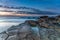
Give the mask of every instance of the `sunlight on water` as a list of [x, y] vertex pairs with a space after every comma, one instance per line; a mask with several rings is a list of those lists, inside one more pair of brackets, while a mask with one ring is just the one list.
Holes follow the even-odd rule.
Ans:
[[13, 25], [18, 25], [20, 23], [15, 22], [17, 23], [11, 22], [0, 22], [0, 32], [7, 30], [7, 29]]

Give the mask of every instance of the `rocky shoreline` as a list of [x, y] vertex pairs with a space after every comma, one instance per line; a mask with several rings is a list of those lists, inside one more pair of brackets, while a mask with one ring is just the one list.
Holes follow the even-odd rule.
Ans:
[[[59, 40], [60, 38], [60, 16], [52, 17], [44, 16], [42, 16], [36, 20], [27, 20], [23, 23], [15, 26], [14, 25], [5, 31], [0, 34], [2, 34], [2, 38], [5, 40]], [[39, 31], [36, 33], [34, 32], [36, 31], [33, 31], [32, 27], [37, 27]]]

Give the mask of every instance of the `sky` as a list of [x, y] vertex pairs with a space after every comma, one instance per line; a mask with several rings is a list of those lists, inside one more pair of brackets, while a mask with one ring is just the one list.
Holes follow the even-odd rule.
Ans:
[[0, 0], [0, 5], [10, 6], [14, 6], [21, 7], [21, 6], [33, 8], [38, 9], [44, 11], [48, 11], [58, 13], [60, 14], [60, 0]]

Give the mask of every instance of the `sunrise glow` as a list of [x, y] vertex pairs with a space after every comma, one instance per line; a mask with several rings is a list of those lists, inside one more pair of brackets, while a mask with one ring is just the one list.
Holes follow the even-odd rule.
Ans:
[[21, 14], [13, 12], [0, 12], [0, 16], [41, 16], [37, 14], [23, 14], [25, 13]]

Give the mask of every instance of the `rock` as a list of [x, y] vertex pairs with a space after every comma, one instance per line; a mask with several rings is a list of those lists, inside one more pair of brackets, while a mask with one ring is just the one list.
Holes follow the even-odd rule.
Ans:
[[28, 20], [24, 22], [27, 23], [32, 27], [38, 26], [36, 25], [38, 24], [37, 21], [29, 20]]
[[[19, 39], [24, 40], [33, 40], [34, 38], [34, 40], [38, 38], [39, 37], [36, 37], [34, 36], [32, 31], [34, 31], [30, 28], [32, 27], [28, 25], [30, 24], [25, 23], [21, 23], [23, 24], [20, 24], [16, 26], [12, 26], [11, 28], [7, 29], [6, 34], [10, 35], [8, 37], [8, 39], [6, 36], [7, 40], [21, 40]], [[6, 31], [2, 32], [2, 33], [6, 33], [4, 32]]]
[[[7, 29], [7, 31], [2, 32], [2, 34], [5, 34], [3, 36], [4, 37], [4, 40], [6, 38], [7, 40], [57, 40], [60, 39], [60, 17], [54, 18], [53, 17], [43, 16], [39, 19], [35, 21], [34, 20], [27, 20], [27, 21], [25, 21], [24, 23], [20, 24], [19, 25], [13, 26], [11, 28]], [[38, 33], [32, 30], [33, 25], [33, 26], [38, 28]], [[59, 21], [57, 22], [57, 21]], [[58, 19], [58, 20], [57, 20]], [[5, 36], [5, 37], [4, 36]]]
[[[41, 38], [41, 40], [58, 40], [58, 38], [60, 38], [60, 32], [59, 29], [60, 29], [60, 27], [58, 27], [59, 22], [58, 22], [58, 24], [57, 24], [56, 18], [51, 17], [47, 18], [48, 20], [46, 21], [46, 18], [44, 17], [40, 19], [38, 19], [38, 23], [39, 23], [39, 32], [40, 32], [40, 38]], [[54, 23], [56, 23], [54, 24]], [[59, 18], [58, 18], [59, 19]], [[59, 21], [59, 20], [58, 21]], [[58, 29], [57, 29], [58, 28]]]

